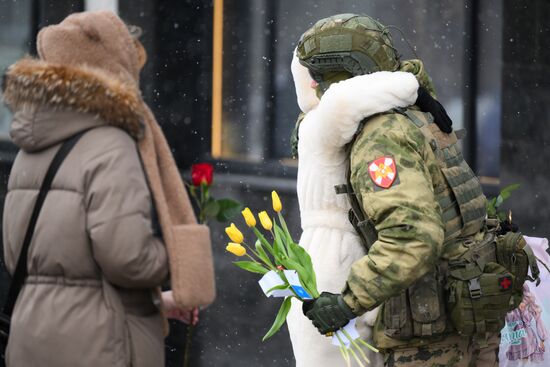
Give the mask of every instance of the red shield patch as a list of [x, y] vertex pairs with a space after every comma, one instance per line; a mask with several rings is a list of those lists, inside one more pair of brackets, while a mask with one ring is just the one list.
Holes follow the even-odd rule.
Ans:
[[384, 156], [373, 161], [369, 166], [369, 173], [372, 180], [374, 184], [385, 189], [391, 187], [395, 180], [397, 176], [397, 170], [394, 159], [392, 157]]

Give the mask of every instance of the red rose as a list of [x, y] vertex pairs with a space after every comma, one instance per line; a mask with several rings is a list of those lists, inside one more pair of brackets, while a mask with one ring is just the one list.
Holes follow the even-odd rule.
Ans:
[[213, 180], [213, 171], [214, 169], [212, 164], [206, 163], [201, 163], [193, 165], [192, 164], [191, 173], [192, 182], [194, 186], [200, 186], [203, 182], [207, 185], [211, 185]]

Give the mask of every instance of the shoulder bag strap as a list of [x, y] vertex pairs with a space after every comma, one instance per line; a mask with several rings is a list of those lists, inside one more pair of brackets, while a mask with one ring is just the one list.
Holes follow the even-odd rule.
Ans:
[[78, 141], [88, 130], [85, 130], [64, 141], [60, 148], [54, 157], [47, 171], [43, 181], [32, 212], [18, 260], [15, 271], [13, 275], [8, 294], [3, 310], [4, 314], [11, 315], [19, 293], [24, 283], [28, 273], [27, 266], [28, 253], [34, 230], [42, 207], [53, 180], [61, 164]]

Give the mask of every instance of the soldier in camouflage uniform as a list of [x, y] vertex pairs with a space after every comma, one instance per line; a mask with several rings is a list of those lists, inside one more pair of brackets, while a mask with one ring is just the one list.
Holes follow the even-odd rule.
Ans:
[[[496, 366], [500, 336], [488, 318], [475, 320], [478, 332], [475, 336], [459, 335], [448, 316], [448, 295], [444, 289], [449, 264], [458, 261], [467, 255], [474, 244], [481, 244], [487, 239], [486, 202], [479, 181], [464, 160], [457, 143], [458, 136], [450, 127], [433, 119], [443, 119], [441, 111], [429, 114], [414, 105], [406, 108], [395, 108], [362, 120], [355, 137], [349, 136], [349, 180], [336, 187], [340, 194], [347, 194], [351, 202], [353, 223], [369, 253], [353, 263], [342, 294], [323, 293], [321, 297], [304, 305], [304, 313], [323, 334], [338, 329], [357, 316], [381, 306], [374, 328], [374, 343], [383, 351], [386, 366]], [[423, 88], [423, 99], [433, 106], [434, 89], [419, 60], [401, 62], [386, 28], [370, 17], [342, 14], [321, 20], [302, 36], [296, 52], [301, 64], [307, 67], [318, 84], [317, 94], [322, 97], [332, 84], [338, 81], [380, 71], [408, 71], [413, 73]], [[474, 280], [470, 285], [470, 295], [478, 291]], [[496, 318], [501, 318], [502, 312], [496, 312]]]

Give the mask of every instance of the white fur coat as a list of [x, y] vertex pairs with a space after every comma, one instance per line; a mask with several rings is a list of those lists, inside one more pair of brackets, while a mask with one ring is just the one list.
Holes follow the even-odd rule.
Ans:
[[[311, 86], [312, 80], [307, 69], [294, 57], [292, 63], [292, 69], [299, 106], [306, 115], [300, 126], [298, 151], [299, 159], [297, 188], [303, 233], [299, 244], [310, 253], [317, 276], [319, 291], [340, 293], [344, 287], [351, 265], [366, 254], [348, 218], [349, 204], [346, 195], [337, 195], [333, 187], [346, 182], [347, 158], [343, 147], [353, 138], [360, 122], [366, 117], [398, 107], [413, 105], [417, 97], [418, 83], [413, 74], [402, 72], [380, 72], [355, 77], [332, 85], [319, 100]], [[330, 339], [320, 335], [310, 322], [302, 313], [299, 302], [295, 302], [287, 319], [297, 367], [346, 366], [337, 347], [333, 346]], [[371, 331], [376, 315], [375, 310], [362, 317], [358, 323], [358, 328], [364, 339], [370, 339]], [[383, 362], [380, 355], [370, 356], [370, 367], [382, 366]]]

